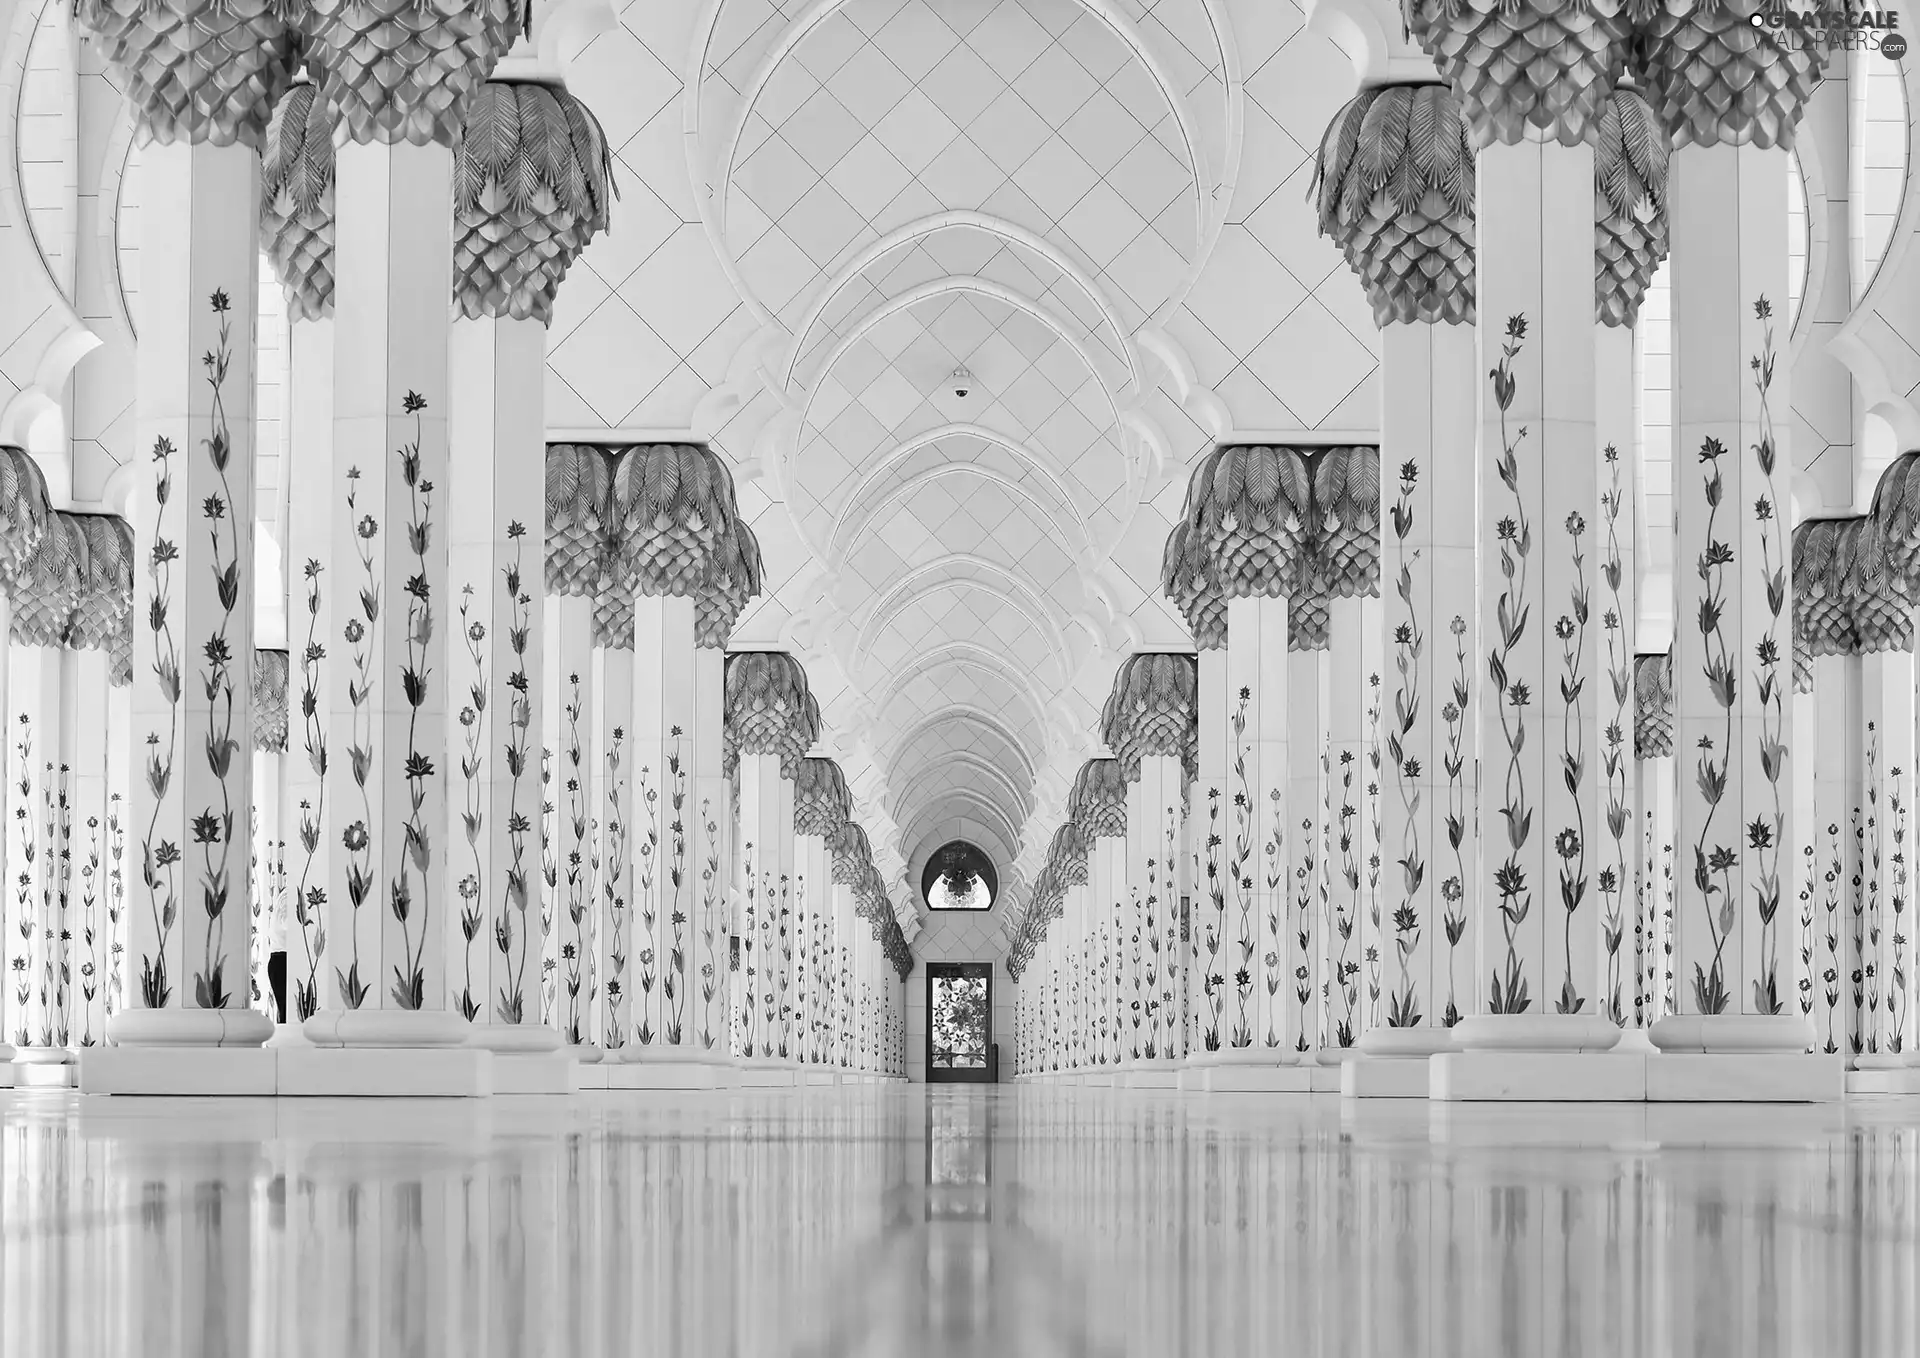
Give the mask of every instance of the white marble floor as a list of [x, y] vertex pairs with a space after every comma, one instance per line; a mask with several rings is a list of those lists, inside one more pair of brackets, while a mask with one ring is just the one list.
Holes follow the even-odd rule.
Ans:
[[941, 1355], [1191, 1355], [1686, 1358], [1774, 1355], [1881, 1358], [1920, 1352], [1920, 1100], [1795, 1109], [1483, 1109], [1114, 1091], [914, 1087], [403, 1104], [91, 1099], [55, 1092], [0, 1093], [0, 1350], [9, 1358], [215, 1358], [219, 1355], [756, 1358]]

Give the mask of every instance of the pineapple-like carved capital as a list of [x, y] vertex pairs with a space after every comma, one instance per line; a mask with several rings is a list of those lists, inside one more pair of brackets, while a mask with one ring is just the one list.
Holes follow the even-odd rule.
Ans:
[[819, 708], [809, 688], [805, 671], [795, 658], [783, 652], [741, 652], [728, 655], [725, 667], [725, 699], [726, 725], [740, 754], [778, 755], [783, 776], [792, 777], [799, 761], [818, 738], [820, 726]]
[[1791, 541], [1795, 647], [1807, 663], [1821, 655], [1854, 655], [1913, 649], [1914, 629], [1906, 595], [1890, 572], [1883, 534], [1871, 515], [1806, 521], [1796, 527]]
[[735, 532], [739, 517], [731, 473], [724, 461], [704, 445], [636, 444], [620, 452], [613, 474], [610, 520], [614, 568], [642, 596], [700, 597], [714, 585], [722, 540]]
[[54, 511], [50, 506], [44, 476], [33, 456], [18, 446], [0, 443], [0, 586], [10, 588], [36, 552]]
[[848, 818], [851, 812], [851, 798], [841, 769], [834, 760], [822, 758], [804, 758], [798, 761], [795, 778], [794, 829], [796, 834], [831, 836]]
[[[635, 619], [633, 597], [630, 589], [615, 576], [609, 575], [595, 599], [594, 612], [594, 644], [605, 649], [632, 651], [634, 647]], [[726, 772], [731, 776], [730, 764]]]
[[297, 24], [306, 5], [298, 0], [75, 0], [74, 13], [80, 27], [92, 36], [103, 60], [132, 107], [138, 144], [240, 145], [261, 149], [271, 112], [295, 80], [301, 43]]
[[[1316, 455], [1313, 471], [1314, 514], [1318, 535], [1315, 557], [1318, 581], [1328, 598], [1378, 597], [1380, 577], [1381, 509], [1379, 448], [1369, 445], [1343, 445], [1325, 448]], [[1323, 649], [1326, 643], [1323, 636], [1313, 649]]]
[[1161, 589], [1186, 621], [1199, 651], [1224, 649], [1227, 638], [1227, 606], [1212, 559], [1201, 547], [1201, 539], [1185, 516], [1171, 530], [1162, 553]]
[[1312, 567], [1313, 528], [1312, 475], [1300, 450], [1289, 446], [1230, 445], [1217, 448], [1203, 459], [1190, 480], [1182, 516], [1189, 530], [1189, 545], [1211, 557], [1214, 575], [1225, 598], [1290, 596], [1298, 591]]
[[[1631, 72], [1669, 132], [1673, 147], [1728, 145], [1792, 148], [1796, 126], [1820, 78], [1828, 47], [1792, 25], [1766, 22], [1782, 5], [1782, 0], [1636, 0]], [[1792, 9], [1805, 14], [1811, 7], [1801, 0], [1788, 0]]]
[[1879, 540], [1886, 557], [1886, 568], [1903, 594], [1912, 597], [1920, 592], [1920, 452], [1908, 451], [1896, 458], [1884, 471], [1877, 482], [1869, 513], [1879, 529]]
[[133, 606], [135, 546], [133, 530], [126, 520], [109, 514], [65, 514], [71, 529], [85, 541], [86, 549], [81, 558], [83, 574], [78, 595], [66, 625], [66, 643], [70, 648], [112, 651]]
[[1088, 840], [1098, 837], [1125, 837], [1127, 830], [1127, 780], [1121, 762], [1114, 758], [1086, 760], [1077, 773], [1066, 803], [1068, 816]]
[[252, 658], [252, 686], [251, 691], [254, 750], [267, 753], [285, 753], [288, 740], [288, 696], [289, 654], [284, 649], [255, 649]]
[[1532, 133], [1572, 147], [1590, 139], [1604, 99], [1624, 64], [1631, 0], [1401, 0], [1406, 28], [1457, 92], [1476, 147], [1518, 143]]
[[285, 293], [290, 320], [323, 320], [332, 314], [334, 285], [335, 167], [331, 119], [316, 84], [304, 81], [294, 85], [276, 105], [265, 130], [262, 160], [260, 219], [262, 246]]
[[1377, 323], [1471, 323], [1475, 321], [1475, 160], [1459, 99], [1445, 84], [1413, 84], [1364, 89], [1333, 117], [1318, 149], [1313, 187], [1320, 233], [1334, 240], [1365, 290]]
[[1103, 738], [1119, 760], [1129, 781], [1138, 777], [1141, 758], [1152, 756], [1179, 757], [1190, 780], [1197, 751], [1197, 668], [1193, 655], [1146, 651], [1129, 657], [1121, 664], [1102, 714]]
[[1050, 845], [1047, 863], [1063, 888], [1085, 885], [1088, 879], [1088, 837], [1070, 818], [1059, 826]]
[[315, 57], [326, 72], [323, 93], [339, 138], [358, 144], [458, 145], [467, 103], [522, 32], [531, 14], [527, 0], [303, 0], [304, 24]]
[[608, 576], [609, 532], [613, 478], [612, 464], [603, 449], [592, 444], [552, 443], [546, 446], [544, 483], [546, 544], [545, 587], [548, 594], [579, 597], [598, 596]]
[[564, 89], [537, 83], [490, 81], [480, 86], [467, 105], [453, 173], [454, 303], [460, 314], [470, 319], [492, 318], [532, 319], [549, 324], [555, 295], [570, 266], [609, 221], [609, 198], [615, 193], [610, 152], [602, 129], [589, 109]]
[[1322, 651], [1329, 648], [1332, 600], [1323, 580], [1316, 576], [1289, 600], [1289, 652]]
[[90, 543], [77, 515], [56, 511], [51, 513], [37, 547], [14, 581], [11, 635], [16, 643], [46, 647], [67, 646], [73, 614], [86, 592], [90, 573]]
[[867, 835], [861, 825], [846, 819], [829, 838], [829, 849], [832, 859], [832, 881], [837, 885], [855, 886], [862, 880], [871, 861], [871, 846]]
[[1596, 320], [1605, 325], [1629, 328], [1637, 322], [1640, 304], [1655, 273], [1668, 252], [1667, 175], [1671, 146], [1665, 127], [1647, 101], [1633, 89], [1614, 89], [1601, 107], [1594, 147], [1595, 193], [1595, 282]]
[[1671, 654], [1662, 652], [1636, 655], [1634, 667], [1634, 685], [1635, 707], [1634, 730], [1635, 758], [1640, 759], [1670, 757], [1673, 753], [1673, 687]]
[[736, 518], [731, 532], [721, 536], [715, 544], [714, 567], [706, 588], [695, 597], [695, 638], [697, 646], [723, 650], [728, 645], [733, 627], [747, 603], [760, 594], [762, 585], [762, 559], [757, 539], [745, 520]]

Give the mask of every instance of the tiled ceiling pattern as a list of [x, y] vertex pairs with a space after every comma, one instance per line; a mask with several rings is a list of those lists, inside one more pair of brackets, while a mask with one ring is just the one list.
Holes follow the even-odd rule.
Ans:
[[[698, 430], [731, 458], [767, 564], [767, 588], [735, 632], [741, 644], [789, 645], [804, 654], [838, 756], [893, 872], [964, 825], [1011, 870], [1052, 834], [1061, 791], [1088, 748], [1114, 667], [1125, 646], [1180, 646], [1186, 632], [1158, 595], [1157, 563], [1192, 462], [1218, 434], [1364, 430], [1375, 425], [1376, 333], [1357, 285], [1312, 223], [1311, 148], [1354, 84], [1351, 62], [1325, 38], [1305, 33], [1293, 0], [892, 0], [627, 0], [618, 29], [593, 39], [569, 79], [607, 128], [624, 194], [612, 233], [589, 250], [563, 287], [550, 345], [549, 423], [565, 429]], [[963, 364], [972, 375], [966, 398], [948, 379]]]

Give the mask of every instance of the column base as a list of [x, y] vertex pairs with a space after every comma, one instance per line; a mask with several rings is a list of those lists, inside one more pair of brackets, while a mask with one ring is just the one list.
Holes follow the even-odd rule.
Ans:
[[582, 1069], [566, 1050], [550, 1052], [492, 1053], [492, 1092], [497, 1095], [573, 1095], [581, 1088], [579, 1073]]
[[1317, 1064], [1323, 1067], [1336, 1068], [1361, 1055], [1358, 1047], [1327, 1047], [1318, 1049], [1313, 1055]]
[[1844, 1084], [1846, 1095], [1899, 1095], [1920, 1094], [1920, 1069], [1902, 1066], [1897, 1068], [1883, 1066], [1873, 1067], [1863, 1066], [1845, 1073]]
[[[175, 1046], [139, 1044], [88, 1048], [81, 1052], [78, 1068], [80, 1093], [92, 1095], [269, 1097], [277, 1093], [280, 1051], [266, 1049], [257, 1043], [246, 1046], [193, 1045]], [[64, 1072], [66, 1067], [40, 1067]]]
[[1836, 1055], [1757, 1051], [1705, 1053], [1666, 1052], [1646, 1059], [1648, 1101], [1659, 1103], [1812, 1103], [1838, 1101], [1847, 1088], [1843, 1059]]
[[311, 1047], [313, 1044], [300, 1023], [276, 1024], [273, 1034], [264, 1045], [271, 1049], [279, 1049], [289, 1047]]
[[1362, 1058], [1400, 1059], [1430, 1056], [1434, 1053], [1454, 1049], [1456, 1029], [1417, 1026], [1413, 1027], [1378, 1027], [1369, 1029], [1361, 1035], [1355, 1049]]
[[13, 1062], [15, 1050], [10, 1044], [0, 1043], [0, 1089], [10, 1089], [15, 1087], [15, 1076]]
[[[755, 1058], [742, 1063], [738, 1069], [739, 1087], [752, 1088], [794, 1087], [796, 1069], [790, 1061], [782, 1058]], [[875, 1077], [867, 1075], [869, 1082]]]
[[806, 1066], [801, 1069], [799, 1083], [809, 1087], [831, 1087], [838, 1085], [837, 1073], [832, 1069], [815, 1066]]
[[732, 1070], [732, 1060], [701, 1049], [684, 1045], [667, 1046], [630, 1044], [618, 1051], [619, 1061], [606, 1063], [607, 1078], [605, 1087], [611, 1089], [711, 1089], [728, 1087], [724, 1077]]
[[1424, 1099], [1429, 1096], [1429, 1058], [1425, 1056], [1362, 1056], [1344, 1063], [1339, 1067], [1341, 1097], [1351, 1099], [1382, 1098], [1405, 1098]]
[[311, 1048], [285, 1048], [278, 1051], [279, 1066], [278, 1093], [283, 1097], [465, 1098], [490, 1096], [494, 1091], [495, 1055], [488, 1050], [456, 1046], [424, 1047], [375, 1046], [347, 1048], [317, 1045]]
[[1591, 1053], [1611, 1051], [1620, 1042], [1621, 1030], [1609, 1020], [1597, 1014], [1511, 1014], [1468, 1017], [1451, 1030], [1453, 1050], [1491, 1052], [1518, 1052]]
[[1437, 1102], [1543, 1102], [1640, 1103], [1648, 1099], [1648, 1057], [1641, 1054], [1600, 1051], [1549, 1052], [1500, 1050], [1471, 1050], [1440, 1053], [1430, 1058], [1430, 1097]]
[[274, 1034], [274, 1023], [261, 1012], [248, 1009], [128, 1009], [115, 1014], [106, 1024], [107, 1043], [121, 1047], [212, 1048], [260, 1048]]
[[1791, 1015], [1675, 1015], [1658, 1020], [1648, 1031], [1652, 1044], [1663, 1053], [1765, 1053], [1802, 1054], [1815, 1046], [1816, 1035], [1811, 1024], [1803, 1017]]
[[1163, 1058], [1146, 1058], [1134, 1064], [1127, 1072], [1126, 1087], [1132, 1089], [1178, 1089], [1179, 1061]]
[[1240, 1048], [1202, 1054], [1194, 1058], [1188, 1072], [1189, 1081], [1182, 1087], [1203, 1092], [1313, 1092], [1318, 1075], [1334, 1077], [1326, 1084], [1329, 1090], [1337, 1089], [1337, 1071], [1320, 1071], [1318, 1067], [1300, 1063], [1296, 1058], [1302, 1054], [1267, 1048]]
[[[609, 1058], [609, 1053], [598, 1044], [592, 1043], [568, 1045], [565, 1049], [577, 1064], [584, 1067], [598, 1065]], [[616, 1053], [611, 1059], [619, 1059]]]
[[304, 1033], [319, 1048], [367, 1048], [423, 1049], [458, 1048], [466, 1045], [475, 1028], [457, 1013], [443, 1010], [376, 1010], [322, 1011], [302, 1024]]
[[[470, 1024], [466, 1045], [493, 1052], [498, 1056], [526, 1056], [559, 1053], [563, 1046], [562, 1037], [558, 1030], [537, 1024], [503, 1024]], [[570, 1064], [573, 1059], [569, 1053], [567, 1058]]]
[[15, 1049], [12, 1071], [13, 1079], [12, 1087], [32, 1089], [68, 1089], [77, 1087], [77, 1062], [79, 1049], [61, 1048], [22, 1047]]

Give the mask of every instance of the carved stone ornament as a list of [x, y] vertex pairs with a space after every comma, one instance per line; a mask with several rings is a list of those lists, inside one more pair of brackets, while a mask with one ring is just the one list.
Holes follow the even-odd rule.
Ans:
[[[643, 596], [695, 597], [731, 583], [720, 578], [732, 560], [721, 552], [721, 544], [737, 532], [740, 522], [731, 473], [725, 462], [704, 445], [640, 444], [621, 451], [613, 476], [611, 521], [615, 569]], [[757, 543], [751, 555], [756, 588], [759, 562]]]
[[316, 85], [305, 81], [295, 84], [276, 105], [265, 132], [262, 160], [260, 219], [262, 246], [285, 293], [289, 320], [321, 320], [332, 314], [334, 285], [335, 173], [331, 118]]
[[64, 516], [86, 542], [81, 586], [66, 628], [67, 645], [75, 649], [94, 649], [112, 652], [121, 633], [125, 630], [133, 602], [135, 545], [132, 527], [121, 517], [103, 514], [72, 514]]
[[1188, 519], [1183, 517], [1171, 530], [1162, 553], [1161, 584], [1164, 593], [1184, 617], [1199, 651], [1224, 649], [1227, 637], [1227, 606], [1210, 557]]
[[1127, 795], [1125, 774], [1119, 759], [1105, 758], [1085, 761], [1076, 775], [1066, 803], [1068, 815], [1088, 839], [1101, 836], [1123, 838], [1127, 831]]
[[1069, 819], [1057, 828], [1049, 849], [1049, 863], [1053, 868], [1062, 887], [1084, 886], [1088, 880], [1088, 837]]
[[1201, 461], [1190, 481], [1182, 517], [1212, 559], [1217, 580], [1225, 597], [1290, 597], [1300, 592], [1313, 565], [1310, 559], [1314, 538], [1311, 472], [1298, 449], [1286, 446], [1231, 445], [1216, 448]]
[[809, 689], [804, 668], [787, 652], [747, 652], [730, 653], [725, 662], [725, 720], [739, 753], [778, 755], [783, 776], [792, 777], [799, 761], [818, 738], [820, 727], [819, 708]]
[[[467, 102], [531, 21], [528, 0], [304, 0], [304, 26], [326, 75], [323, 88], [332, 120], [347, 141], [363, 144], [457, 145]], [[207, 0], [215, 5], [232, 0]]]
[[1876, 485], [1869, 513], [1878, 526], [1888, 569], [1901, 591], [1910, 598], [1920, 592], [1920, 452], [1908, 451], [1894, 459], [1881, 475]]
[[1181, 759], [1187, 779], [1193, 778], [1197, 746], [1197, 671], [1194, 656], [1148, 651], [1130, 656], [1122, 663], [1102, 714], [1102, 737], [1118, 759], [1130, 782], [1137, 777], [1142, 756], [1169, 756]]
[[546, 446], [544, 489], [546, 542], [545, 587], [548, 594], [585, 598], [599, 594], [605, 582], [609, 553], [609, 520], [613, 465], [603, 449], [593, 444], [551, 443]]
[[75, 0], [74, 13], [79, 27], [91, 35], [104, 62], [134, 111], [136, 143], [245, 145], [260, 151], [272, 109], [293, 83], [299, 60], [299, 15], [309, 7], [300, 0]]
[[1635, 655], [1634, 685], [1635, 707], [1634, 730], [1635, 758], [1640, 759], [1670, 757], [1673, 753], [1673, 690], [1671, 654], [1663, 653]]
[[716, 545], [714, 574], [707, 588], [695, 597], [695, 637], [697, 646], [723, 650], [729, 643], [732, 629], [747, 604], [761, 593], [763, 566], [757, 538], [744, 519], [736, 519], [733, 532], [721, 538]]
[[[1313, 464], [1313, 503], [1317, 534], [1315, 557], [1317, 572], [1329, 598], [1378, 597], [1380, 576], [1381, 511], [1379, 449], [1371, 445], [1339, 445], [1319, 450]], [[1325, 649], [1324, 637], [1312, 648]]]
[[[631, 651], [634, 646], [635, 619], [633, 595], [630, 588], [615, 575], [609, 573], [595, 599], [594, 622], [594, 644], [607, 649]], [[731, 777], [731, 765], [727, 774]]]
[[1907, 597], [1890, 571], [1882, 532], [1872, 516], [1851, 516], [1846, 518], [1806, 520], [1795, 528], [1792, 539], [1792, 582], [1795, 642], [1803, 642], [1809, 658], [1824, 655], [1854, 655], [1913, 649], [1914, 629]]
[[1407, 29], [1458, 93], [1476, 147], [1519, 143], [1532, 129], [1566, 146], [1590, 139], [1601, 106], [1623, 63], [1630, 0], [1401, 0]]
[[478, 89], [466, 106], [464, 130], [457, 148], [453, 176], [454, 256], [454, 303], [459, 313], [469, 318], [508, 317], [550, 323], [554, 298], [568, 270], [594, 236], [608, 228], [610, 197], [617, 193], [607, 141], [591, 110], [563, 89], [537, 83], [489, 81]]
[[829, 839], [828, 846], [833, 861], [832, 880], [835, 885], [854, 886], [863, 879], [866, 871], [871, 864], [871, 847], [867, 834], [860, 825], [849, 820], [843, 823]]
[[1596, 321], [1613, 327], [1630, 327], [1636, 323], [1642, 298], [1669, 249], [1666, 209], [1668, 164], [1672, 148], [1665, 127], [1646, 100], [1637, 92], [1625, 87], [1613, 90], [1601, 108], [1594, 145], [1595, 190], [1595, 287]]
[[1458, 98], [1445, 84], [1381, 86], [1359, 92], [1329, 123], [1317, 155], [1313, 185], [1320, 233], [1332, 238], [1363, 285], [1379, 327], [1395, 322], [1469, 324], [1475, 321], [1475, 159]]
[[47, 647], [66, 646], [71, 619], [87, 585], [89, 544], [84, 530], [71, 513], [52, 512], [36, 549], [16, 579], [13, 592], [12, 639], [19, 644]]
[[32, 455], [16, 445], [0, 444], [0, 585], [10, 586], [37, 551], [53, 513], [48, 498], [44, 476]]
[[798, 761], [795, 779], [794, 828], [796, 834], [831, 836], [841, 825], [846, 823], [851, 811], [851, 798], [841, 770], [835, 761], [822, 758], [804, 758]]
[[1801, 0], [1636, 0], [1631, 74], [1667, 128], [1673, 147], [1727, 145], [1792, 148], [1796, 125], [1817, 84], [1827, 57], [1827, 45], [1794, 33], [1793, 27], [1757, 21], [1784, 7], [1804, 16], [1814, 7]]
[[287, 650], [255, 649], [252, 660], [253, 749], [268, 753], [284, 753], [287, 748], [288, 726], [288, 688], [289, 658]]

